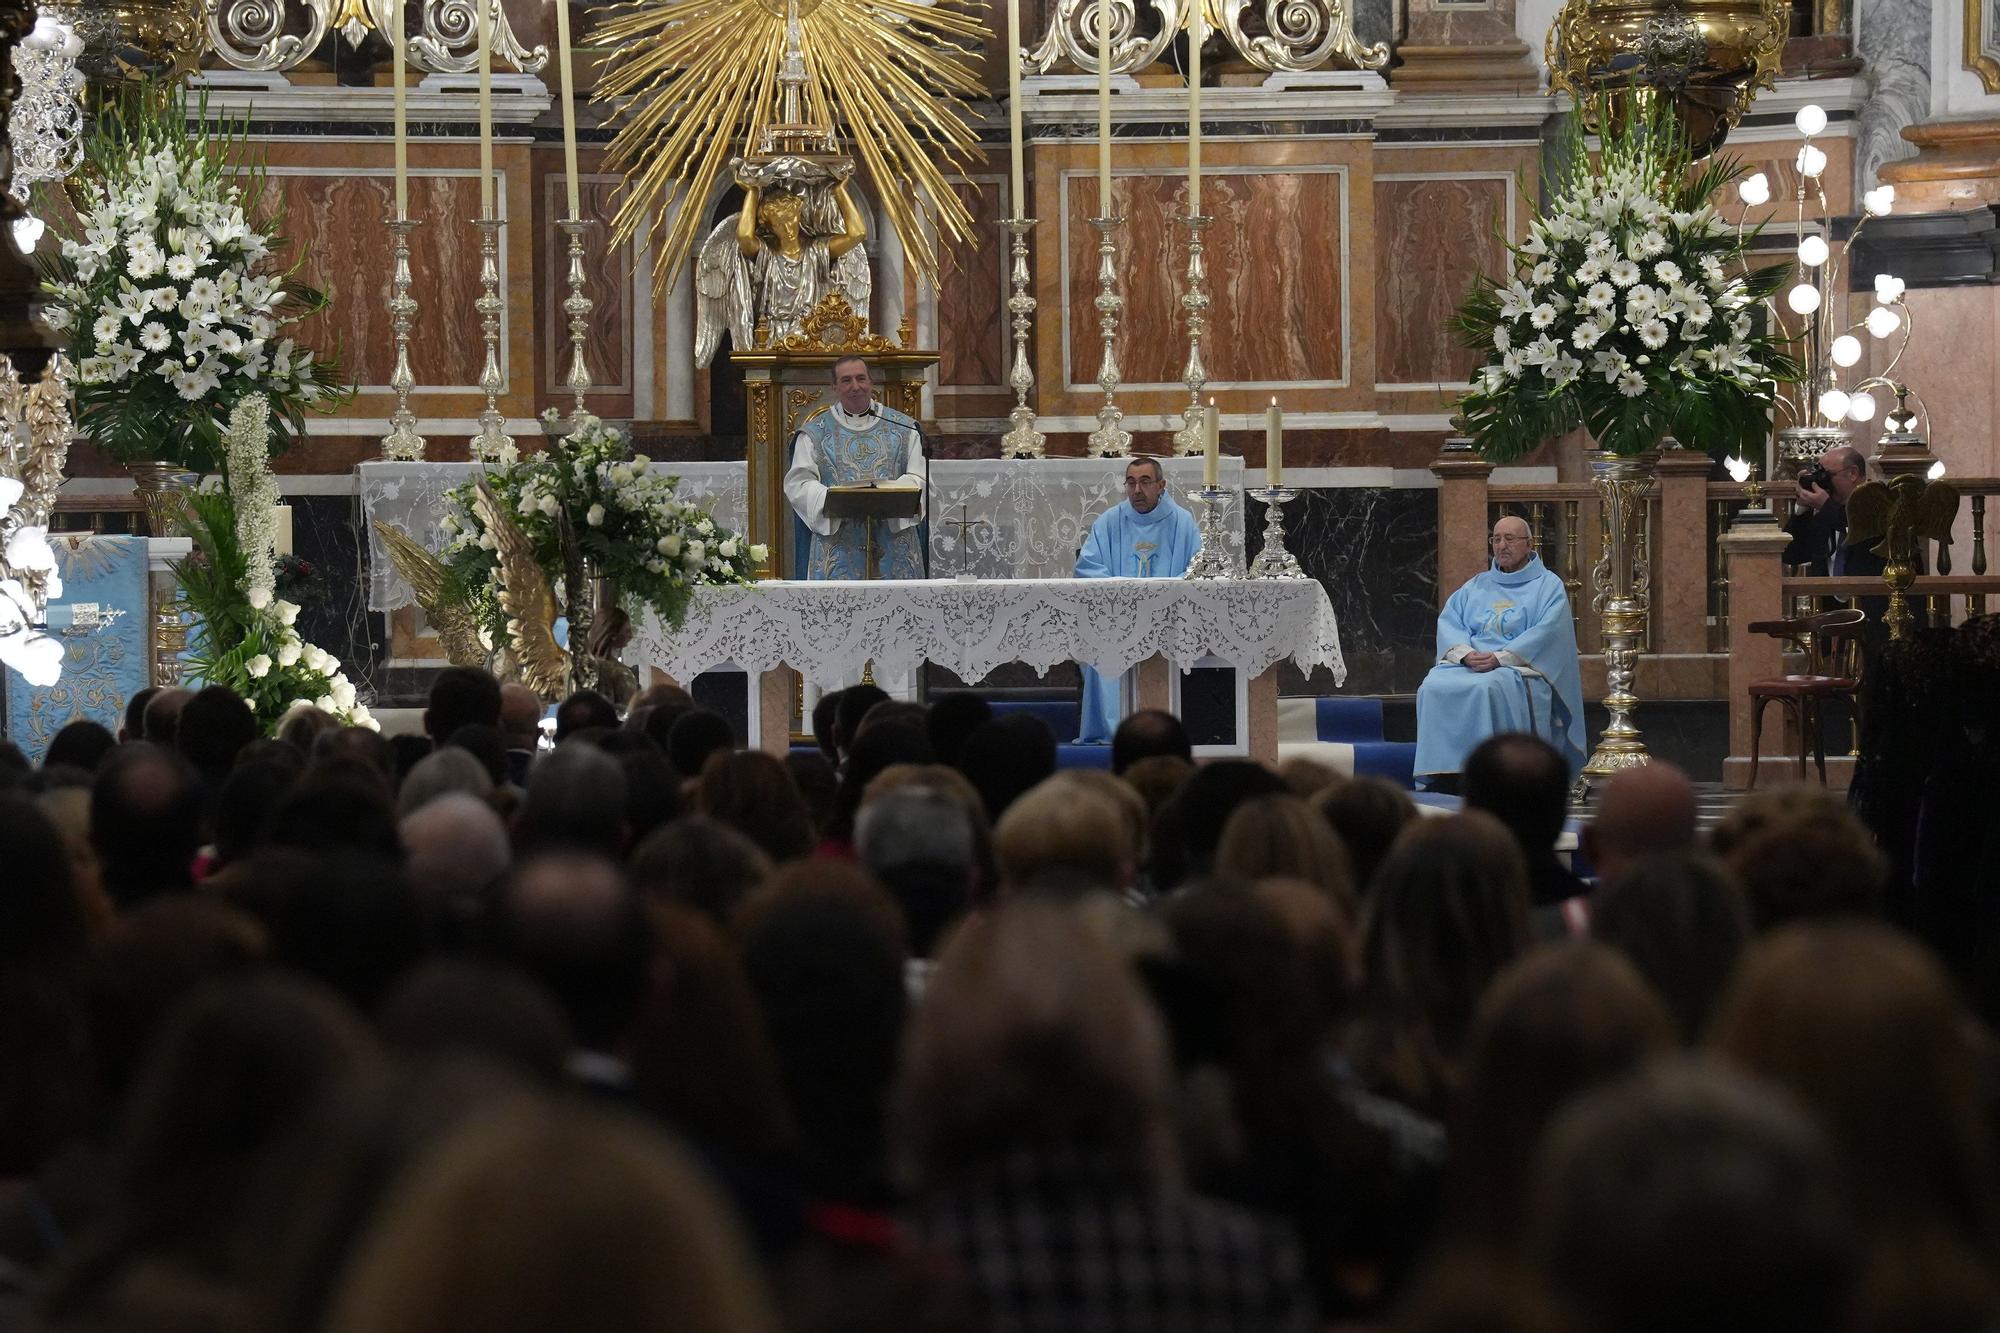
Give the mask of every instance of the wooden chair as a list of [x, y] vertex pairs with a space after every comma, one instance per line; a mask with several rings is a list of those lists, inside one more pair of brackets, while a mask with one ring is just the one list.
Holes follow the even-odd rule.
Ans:
[[1798, 777], [1805, 780], [1808, 745], [1816, 762], [1822, 787], [1826, 785], [1826, 768], [1819, 709], [1825, 700], [1845, 697], [1853, 707], [1858, 700], [1863, 670], [1862, 631], [1866, 616], [1862, 609], [1849, 608], [1798, 619], [1756, 622], [1748, 626], [1750, 632], [1769, 635], [1798, 644], [1807, 657], [1806, 672], [1752, 683], [1747, 688], [1753, 704], [1752, 764], [1748, 786], [1755, 788], [1759, 763], [1762, 719], [1765, 705], [1775, 699], [1790, 713], [1799, 735]]

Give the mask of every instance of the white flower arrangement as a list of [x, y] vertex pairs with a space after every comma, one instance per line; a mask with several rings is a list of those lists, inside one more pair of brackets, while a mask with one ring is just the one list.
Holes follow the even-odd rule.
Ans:
[[270, 605], [275, 585], [275, 509], [279, 494], [268, 460], [269, 404], [262, 394], [253, 394], [239, 401], [232, 411], [224, 438], [226, 474], [235, 505], [237, 537], [246, 566], [245, 591], [251, 607], [262, 610]]

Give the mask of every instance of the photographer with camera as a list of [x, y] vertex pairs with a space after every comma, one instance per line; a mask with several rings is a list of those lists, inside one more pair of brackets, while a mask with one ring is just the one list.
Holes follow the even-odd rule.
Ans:
[[1782, 557], [1787, 566], [1806, 566], [1809, 574], [1853, 577], [1879, 575], [1884, 567], [1883, 557], [1871, 550], [1850, 547], [1846, 540], [1846, 501], [1866, 479], [1864, 456], [1851, 446], [1841, 445], [1825, 450], [1815, 466], [1801, 471], [1794, 486], [1798, 507], [1784, 527], [1792, 541]]

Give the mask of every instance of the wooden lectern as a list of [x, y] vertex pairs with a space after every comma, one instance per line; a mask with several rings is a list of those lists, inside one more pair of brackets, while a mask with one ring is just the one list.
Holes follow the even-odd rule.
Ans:
[[863, 524], [865, 545], [864, 577], [871, 580], [880, 578], [879, 557], [875, 537], [877, 524], [886, 520], [916, 518], [921, 512], [923, 498], [921, 488], [905, 485], [870, 484], [864, 485], [829, 487], [824, 510], [829, 517]]

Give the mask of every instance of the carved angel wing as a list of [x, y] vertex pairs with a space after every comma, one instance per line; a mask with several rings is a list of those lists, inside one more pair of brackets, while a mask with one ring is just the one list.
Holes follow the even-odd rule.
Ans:
[[1946, 481], [1938, 480], [1927, 484], [1915, 503], [1914, 523], [1916, 535], [1922, 539], [1934, 540], [1947, 544], [1951, 543], [1951, 531], [1959, 506], [1960, 498], [1955, 486]]
[[695, 281], [697, 314], [695, 364], [706, 369], [719, 346], [722, 333], [727, 329], [736, 348], [748, 348], [754, 321], [754, 304], [749, 271], [736, 238], [737, 221], [732, 215], [716, 225], [697, 252]]
[[1846, 511], [1849, 539], [1854, 542], [1871, 541], [1879, 542], [1887, 537], [1895, 497], [1886, 483], [1868, 481], [1857, 487], [1847, 501]]
[[494, 537], [500, 565], [502, 606], [519, 628], [512, 641], [523, 683], [545, 698], [560, 699], [566, 691], [569, 675], [569, 657], [554, 640], [555, 600], [548, 581], [535, 556], [530, 540], [496, 497], [484, 476], [477, 478], [473, 508], [488, 533]]
[[462, 666], [484, 666], [488, 656], [480, 644], [476, 623], [468, 608], [456, 599], [452, 581], [442, 561], [400, 529], [377, 518], [372, 524], [400, 577], [409, 585], [430, 623], [435, 629], [451, 664]]
[[832, 263], [830, 279], [832, 288], [843, 294], [851, 309], [865, 317], [871, 308], [872, 277], [865, 246], [856, 245]]

